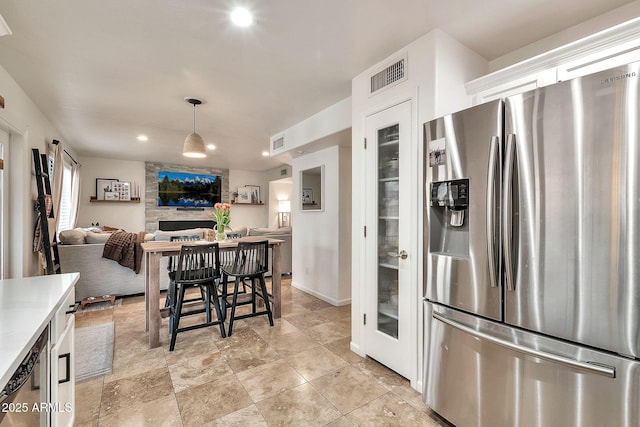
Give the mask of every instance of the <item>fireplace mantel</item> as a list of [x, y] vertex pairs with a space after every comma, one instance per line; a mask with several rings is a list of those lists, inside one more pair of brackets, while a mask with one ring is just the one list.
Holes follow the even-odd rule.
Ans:
[[162, 231], [175, 231], [196, 228], [214, 228], [215, 222], [211, 220], [159, 220], [158, 229]]

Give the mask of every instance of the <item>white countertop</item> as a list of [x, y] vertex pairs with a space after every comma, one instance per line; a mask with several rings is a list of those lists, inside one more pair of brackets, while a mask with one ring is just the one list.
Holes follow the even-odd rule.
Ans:
[[70, 292], [79, 278], [79, 273], [68, 273], [55, 275], [3, 280], [0, 280], [0, 390], [6, 385], [14, 372]]

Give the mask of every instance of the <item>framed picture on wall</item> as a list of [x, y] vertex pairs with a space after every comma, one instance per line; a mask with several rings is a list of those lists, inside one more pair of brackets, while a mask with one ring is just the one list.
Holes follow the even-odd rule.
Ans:
[[112, 184], [112, 191], [119, 194], [119, 200], [127, 201], [131, 200], [131, 184], [132, 183], [128, 182], [119, 181]]
[[258, 204], [261, 202], [260, 195], [260, 186], [254, 185], [246, 185], [245, 187], [249, 188], [250, 194], [250, 203], [254, 204]]
[[105, 193], [111, 193], [115, 192], [113, 186], [113, 184], [119, 181], [118, 179], [106, 178], [96, 178], [96, 200], [115, 200], [112, 198], [108, 199], [105, 197]]
[[251, 190], [250, 188], [246, 186], [241, 186], [243, 187], [238, 187], [236, 201], [236, 203], [243, 204], [247, 204], [251, 203]]
[[310, 188], [303, 188], [302, 191], [302, 204], [305, 205], [312, 204], [313, 202], [313, 190]]

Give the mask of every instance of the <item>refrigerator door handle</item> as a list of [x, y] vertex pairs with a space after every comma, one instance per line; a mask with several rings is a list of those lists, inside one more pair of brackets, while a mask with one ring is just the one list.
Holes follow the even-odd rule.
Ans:
[[486, 220], [487, 245], [489, 269], [490, 287], [498, 287], [498, 283], [496, 259], [495, 217], [495, 197], [496, 169], [499, 163], [499, 137], [494, 135], [491, 139], [487, 180]]
[[511, 350], [525, 354], [529, 356], [538, 358], [595, 374], [602, 375], [611, 378], [616, 378], [616, 368], [592, 362], [584, 362], [534, 349], [517, 344], [513, 342], [496, 337], [459, 323], [438, 313], [433, 312], [432, 317], [450, 326], [475, 337], [484, 341], [507, 348]]
[[505, 158], [505, 171], [503, 185], [503, 207], [502, 211], [503, 217], [503, 246], [505, 270], [506, 288], [509, 291], [515, 291], [515, 281], [512, 257], [513, 234], [512, 225], [513, 209], [512, 205], [513, 183], [513, 175], [515, 163], [515, 134], [507, 135]]

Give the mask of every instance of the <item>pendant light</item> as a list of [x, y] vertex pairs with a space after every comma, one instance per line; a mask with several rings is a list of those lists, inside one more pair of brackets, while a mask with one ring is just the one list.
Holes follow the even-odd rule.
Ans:
[[187, 97], [185, 101], [193, 105], [193, 132], [186, 137], [183, 148], [183, 157], [202, 158], [206, 157], [205, 145], [203, 139], [196, 131], [196, 106], [206, 103], [204, 100], [195, 98]]

